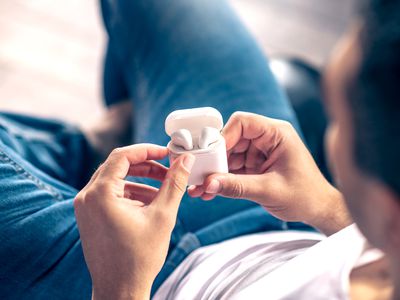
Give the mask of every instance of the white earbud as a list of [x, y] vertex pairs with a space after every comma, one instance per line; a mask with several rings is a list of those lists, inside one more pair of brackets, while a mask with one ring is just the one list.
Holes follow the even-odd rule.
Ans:
[[201, 149], [205, 149], [209, 147], [212, 144], [218, 141], [221, 135], [219, 130], [216, 128], [205, 126], [202, 130], [201, 135], [199, 138], [198, 143], [198, 147]]
[[192, 150], [193, 148], [193, 141], [192, 136], [189, 130], [185, 129], [179, 129], [179, 130], [175, 132], [171, 135], [171, 139], [173, 144], [184, 148], [186, 150]]

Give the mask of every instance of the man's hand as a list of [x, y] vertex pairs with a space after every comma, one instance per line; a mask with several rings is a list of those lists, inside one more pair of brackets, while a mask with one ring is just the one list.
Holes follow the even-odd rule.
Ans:
[[[141, 144], [114, 150], [102, 166], [97, 170], [88, 184], [77, 196], [74, 203], [76, 217], [80, 233], [85, 258], [92, 278], [94, 299], [149, 299], [151, 286], [166, 258], [171, 233], [175, 224], [179, 205], [186, 188], [188, 177], [195, 158], [191, 155], [184, 155], [178, 158], [169, 169], [154, 161], [164, 158], [169, 152], [166, 148], [153, 145]], [[147, 177], [162, 181], [162, 185], [160, 189], [136, 183], [125, 181], [127, 175], [134, 176]]]
[[285, 221], [298, 221], [310, 224], [327, 234], [331, 234], [350, 224], [351, 222], [341, 195], [322, 175], [309, 152], [294, 129], [288, 122], [276, 120], [253, 114], [238, 112], [233, 115], [227, 123], [223, 131], [227, 146], [230, 174], [213, 174], [206, 179], [203, 185], [189, 188], [189, 194], [193, 197], [201, 197], [205, 200], [211, 200], [217, 195], [222, 195], [227, 197], [249, 199], [262, 205], [273, 215]]

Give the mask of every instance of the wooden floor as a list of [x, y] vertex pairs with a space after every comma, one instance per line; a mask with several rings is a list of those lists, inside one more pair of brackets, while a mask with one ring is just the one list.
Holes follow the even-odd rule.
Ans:
[[[38, 115], [57, 117], [84, 125], [102, 112], [101, 85], [102, 53], [105, 40], [99, 15], [97, 1], [93, 0], [1, 0], [0, 5], [0, 110], [16, 111]], [[318, 66], [323, 66], [331, 49], [349, 22], [352, 0], [229, 0], [268, 55], [291, 55], [300, 56]]]

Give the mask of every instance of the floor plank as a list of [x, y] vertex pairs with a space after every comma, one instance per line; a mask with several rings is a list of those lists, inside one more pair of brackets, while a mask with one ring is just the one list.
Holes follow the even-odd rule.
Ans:
[[101, 111], [101, 94], [100, 89], [101, 61], [104, 38], [97, 7], [96, 0], [84, 1], [74, 0], [65, 4], [60, 1], [31, 1], [16, 0], [1, 3], [0, 11], [5, 13], [0, 13], [0, 109], [8, 110], [66, 119], [73, 122], [83, 123], [89, 119], [85, 116], [97, 116]]

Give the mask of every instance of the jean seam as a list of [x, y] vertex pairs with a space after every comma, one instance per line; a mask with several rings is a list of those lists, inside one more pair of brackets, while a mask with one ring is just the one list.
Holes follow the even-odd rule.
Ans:
[[54, 198], [55, 200], [59, 201], [63, 201], [64, 199], [62, 195], [56, 190], [35, 176], [30, 173], [25, 169], [22, 167], [10, 157], [5, 153], [2, 151], [0, 151], [0, 161], [11, 164], [17, 174], [24, 177], [28, 179], [40, 189], [48, 191]]

